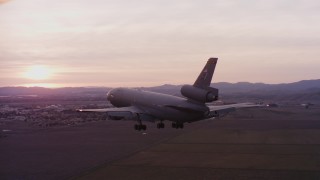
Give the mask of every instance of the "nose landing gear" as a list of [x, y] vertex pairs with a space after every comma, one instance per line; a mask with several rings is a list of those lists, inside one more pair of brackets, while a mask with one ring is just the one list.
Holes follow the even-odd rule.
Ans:
[[146, 125], [140, 124], [135, 124], [134, 127], [135, 130], [141, 131], [141, 130], [145, 131], [147, 129]]
[[136, 124], [134, 125], [134, 129], [139, 131], [143, 130], [144, 132], [147, 128], [146, 125], [142, 124], [142, 122], [140, 118], [140, 116], [141, 115], [137, 114], [137, 118], [138, 124]]

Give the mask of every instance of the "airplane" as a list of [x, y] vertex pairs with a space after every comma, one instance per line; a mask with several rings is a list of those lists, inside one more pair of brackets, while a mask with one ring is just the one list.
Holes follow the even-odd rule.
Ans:
[[115, 108], [95, 109], [80, 109], [79, 112], [100, 112], [107, 113], [108, 119], [115, 120], [134, 120], [138, 123], [134, 125], [134, 129], [139, 131], [148, 129], [143, 122], [148, 121], [153, 122], [157, 122], [157, 128], [161, 129], [165, 127], [163, 121], [167, 120], [172, 121], [172, 127], [178, 129], [184, 128], [184, 123], [188, 122], [189, 123], [207, 119], [216, 118], [234, 110], [237, 108], [250, 107], [258, 106], [251, 103], [242, 103], [216, 106], [207, 104], [218, 100], [219, 98], [218, 94], [219, 90], [210, 86], [217, 62], [219, 58], [209, 58], [205, 66], [196, 80], [193, 85], [183, 85], [180, 92], [185, 97], [180, 97], [171, 95], [131, 88], [117, 88], [110, 90], [107, 94], [107, 99]]

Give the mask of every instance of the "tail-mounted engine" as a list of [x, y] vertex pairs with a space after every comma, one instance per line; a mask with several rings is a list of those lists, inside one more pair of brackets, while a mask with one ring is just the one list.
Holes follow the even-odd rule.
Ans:
[[203, 88], [205, 89], [200, 88], [190, 85], [183, 85], [181, 89], [181, 94], [186, 97], [193, 100], [200, 102], [206, 103], [208, 102], [212, 102], [218, 100], [218, 89], [210, 87]]

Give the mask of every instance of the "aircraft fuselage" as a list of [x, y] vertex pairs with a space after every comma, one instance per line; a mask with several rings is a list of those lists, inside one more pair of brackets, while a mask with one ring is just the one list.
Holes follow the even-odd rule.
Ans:
[[209, 108], [203, 103], [196, 102], [180, 97], [164, 94], [153, 92], [134, 89], [126, 88], [115, 88], [110, 91], [107, 95], [107, 99], [111, 102], [110, 103], [116, 107], [124, 107], [135, 106], [149, 114], [151, 114], [158, 120], [167, 120], [179, 122], [189, 122], [201, 120], [206, 118], [209, 112]]

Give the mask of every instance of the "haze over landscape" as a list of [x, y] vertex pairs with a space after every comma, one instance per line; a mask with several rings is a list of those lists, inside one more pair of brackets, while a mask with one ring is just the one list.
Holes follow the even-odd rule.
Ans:
[[312, 79], [319, 79], [320, 73], [319, 48], [320, 44], [319, 1], [313, 0], [301, 1], [303, 0], [291, 1], [286, 0], [256, 1], [245, 0], [237, 1], [206, 0], [198, 1], [173, 1], [161, 0], [135, 2], [126, 0], [121, 1], [103, 0], [95, 0], [91, 1], [79, 0], [52, 1], [46, 0], [15, 0], [7, 1], [1, 0], [0, 5], [0, 86], [42, 86], [46, 87], [85, 86], [105, 86], [109, 87], [124, 86], [155, 86], [165, 84], [177, 84], [192, 83], [207, 59], [213, 56], [220, 58], [213, 82], [239, 82], [288, 83]]
[[0, 179], [112, 179], [145, 180], [208, 179], [223, 180], [227, 179], [302, 180], [319, 180], [320, 174], [320, 50], [320, 1], [312, 0], [197, 0], [154, 0], [150, 1], [108, 0], [0, 0]]

